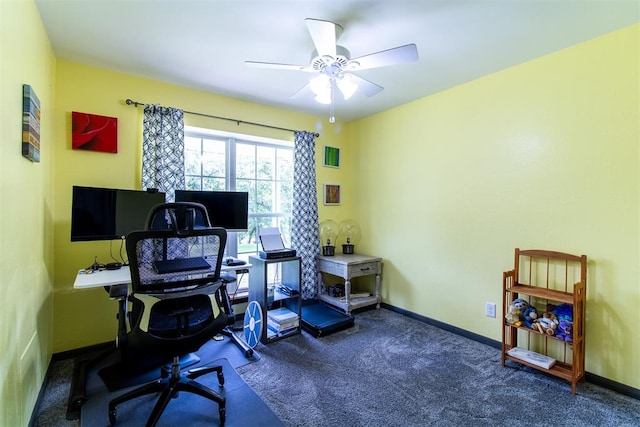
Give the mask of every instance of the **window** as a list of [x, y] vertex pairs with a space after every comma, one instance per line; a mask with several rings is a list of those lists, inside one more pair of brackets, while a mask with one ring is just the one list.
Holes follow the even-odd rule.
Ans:
[[249, 226], [246, 232], [228, 232], [227, 255], [247, 260], [249, 254], [255, 254], [261, 249], [257, 231], [263, 227], [279, 227], [286, 246], [290, 246], [291, 217], [293, 189], [293, 142], [242, 135], [185, 126], [185, 178], [187, 190], [234, 191], [245, 191], [249, 193]]

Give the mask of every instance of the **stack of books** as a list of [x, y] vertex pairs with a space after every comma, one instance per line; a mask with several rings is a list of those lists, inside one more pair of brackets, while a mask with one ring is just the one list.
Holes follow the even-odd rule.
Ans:
[[282, 308], [275, 309], [267, 311], [267, 337], [282, 336], [297, 330], [299, 326], [299, 318], [298, 314], [286, 308], [282, 307]]

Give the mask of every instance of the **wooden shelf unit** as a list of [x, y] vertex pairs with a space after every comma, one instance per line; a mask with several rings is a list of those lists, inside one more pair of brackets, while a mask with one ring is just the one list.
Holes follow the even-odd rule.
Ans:
[[[577, 382], [584, 379], [585, 371], [585, 327], [586, 307], [587, 255], [580, 256], [545, 250], [522, 250], [515, 248], [515, 269], [503, 273], [502, 362], [503, 367], [506, 360], [511, 360], [571, 382], [572, 393], [576, 394]], [[553, 336], [541, 333], [525, 326], [517, 326], [507, 323], [505, 318], [510, 305], [516, 298], [526, 299], [539, 310], [541, 304], [554, 303], [562, 303], [571, 304], [573, 308], [573, 325], [572, 342], [565, 342]], [[518, 346], [518, 340], [525, 333], [527, 344], [526, 348], [531, 350], [531, 336], [540, 337], [542, 351], [537, 351], [546, 355], [549, 341], [555, 342], [564, 347], [564, 360], [558, 360], [549, 370], [508, 354], [509, 350]], [[568, 352], [572, 353], [567, 357]]]

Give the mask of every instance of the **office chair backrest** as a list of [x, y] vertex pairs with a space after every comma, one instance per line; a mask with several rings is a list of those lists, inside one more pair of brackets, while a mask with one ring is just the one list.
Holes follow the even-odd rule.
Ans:
[[208, 215], [204, 206], [194, 203], [169, 203], [155, 206], [151, 211], [148, 218], [148, 230], [131, 232], [127, 237], [126, 245], [130, 263], [133, 293], [175, 292], [193, 289], [219, 280], [220, 273], [227, 235], [225, 229], [218, 227], [211, 227], [208, 223]]

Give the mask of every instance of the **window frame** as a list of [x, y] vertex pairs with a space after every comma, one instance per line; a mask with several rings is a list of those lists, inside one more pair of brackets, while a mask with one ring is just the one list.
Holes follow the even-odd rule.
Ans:
[[[225, 162], [224, 191], [238, 191], [236, 185], [238, 180], [236, 166], [238, 144], [244, 144], [256, 147], [263, 147], [287, 150], [291, 151], [291, 159], [293, 163], [294, 137], [289, 140], [269, 138], [185, 125], [184, 134], [185, 139], [189, 137], [203, 139], [213, 139], [225, 142]], [[259, 242], [256, 238], [255, 251], [238, 253], [238, 232], [229, 232], [225, 256], [246, 257], [257, 254], [259, 250]], [[250, 224], [260, 218], [273, 218], [274, 222], [280, 223], [283, 218], [290, 220], [292, 212], [263, 212], [259, 213], [251, 212], [250, 206], [249, 219]], [[202, 188], [203, 180], [203, 162], [200, 163], [200, 175], [187, 174], [186, 166], [187, 156], [185, 143], [185, 183], [189, 177], [200, 177], [200, 188]], [[283, 238], [286, 242], [290, 242], [290, 236], [285, 234]], [[283, 181], [276, 179], [277, 174], [270, 181], [275, 183]], [[251, 180], [255, 182], [264, 181], [254, 176]], [[199, 152], [202, 153], [202, 141]], [[293, 187], [293, 175], [290, 182]], [[223, 178], [214, 176], [212, 178]], [[258, 160], [256, 156], [256, 166]]]

